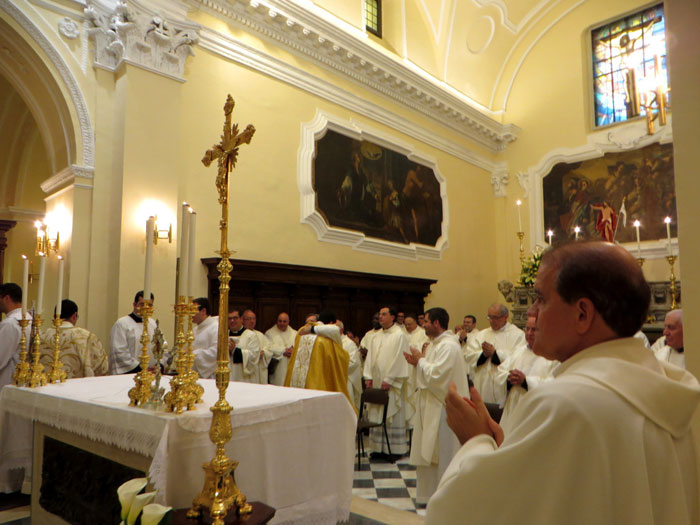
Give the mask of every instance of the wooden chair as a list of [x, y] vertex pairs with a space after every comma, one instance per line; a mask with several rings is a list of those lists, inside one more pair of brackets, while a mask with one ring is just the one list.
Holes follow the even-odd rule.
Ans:
[[[391, 456], [391, 452], [386, 424], [387, 412], [389, 401], [389, 393], [385, 390], [377, 388], [369, 388], [362, 391], [356, 434], [358, 453], [358, 471], [360, 467], [361, 456], [365, 454], [363, 438], [363, 434], [366, 429], [378, 427], [382, 426], [389, 454]], [[363, 419], [365, 403], [383, 406], [382, 422], [371, 422]]]

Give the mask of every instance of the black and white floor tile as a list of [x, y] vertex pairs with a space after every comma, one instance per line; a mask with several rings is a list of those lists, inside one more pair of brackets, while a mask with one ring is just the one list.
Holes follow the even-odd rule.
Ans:
[[393, 464], [383, 459], [370, 459], [362, 456], [359, 470], [356, 460], [353, 485], [353, 496], [359, 497], [373, 501], [401, 510], [415, 512], [421, 516], [425, 516], [425, 505], [416, 504], [415, 500], [416, 494], [416, 467], [408, 464], [408, 457], [403, 457]]

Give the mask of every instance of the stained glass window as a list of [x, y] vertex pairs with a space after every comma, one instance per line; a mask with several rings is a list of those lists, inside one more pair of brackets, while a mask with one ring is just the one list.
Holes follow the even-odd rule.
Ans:
[[365, 0], [365, 15], [366, 29], [377, 36], [381, 37], [381, 0]]
[[[668, 74], [666, 64], [665, 22], [662, 3], [593, 30], [592, 36], [593, 75], [595, 99], [595, 125], [601, 126], [626, 120], [639, 115], [637, 97], [644, 103], [645, 91], [650, 83], [656, 84], [658, 77], [663, 83], [668, 84]], [[655, 59], [658, 55], [659, 71], [655, 69]]]

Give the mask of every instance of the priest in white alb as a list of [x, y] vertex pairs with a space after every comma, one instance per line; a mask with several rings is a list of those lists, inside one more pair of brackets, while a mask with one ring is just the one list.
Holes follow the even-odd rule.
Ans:
[[[410, 313], [405, 316], [404, 324], [409, 345], [410, 348], [414, 348], [422, 353], [425, 345], [430, 341], [423, 327], [418, 325], [416, 316]], [[416, 397], [417, 387], [415, 383], [415, 375], [410, 373], [407, 380], [406, 395], [406, 419], [408, 428], [412, 430], [416, 409]]]
[[489, 328], [482, 330], [474, 338], [469, 338], [466, 359], [469, 374], [485, 403], [502, 404], [505, 400], [505, 391], [499, 386], [498, 377], [498, 368], [513, 352], [526, 344], [524, 331], [508, 322], [509, 311], [503, 304], [491, 304], [488, 311]]
[[274, 355], [272, 351], [269, 339], [261, 332], [255, 329], [257, 319], [256, 314], [249, 309], [244, 311], [242, 316], [243, 324], [247, 332], [253, 333], [258, 342], [259, 354], [257, 370], [253, 375], [257, 372], [257, 377], [253, 382], [260, 384], [268, 384], [268, 367]]
[[409, 463], [417, 466], [417, 482], [416, 503], [425, 504], [436, 489], [439, 481], [447, 466], [460, 447], [458, 440], [446, 424], [445, 399], [450, 383], [454, 383], [460, 396], [468, 396], [468, 385], [465, 364], [457, 336], [449, 329], [449, 314], [442, 308], [432, 308], [426, 311], [423, 327], [430, 340], [424, 354], [414, 346], [410, 347], [411, 355], [405, 355], [406, 360], [412, 368], [411, 375], [417, 389], [413, 436]]
[[652, 350], [657, 359], [685, 368], [684, 340], [683, 335], [683, 311], [680, 309], [669, 311], [665, 316], [663, 336], [663, 343], [652, 347]]
[[218, 343], [218, 316], [214, 316], [208, 315], [211, 309], [209, 300], [203, 296], [192, 301], [199, 310], [192, 316], [194, 341], [193, 342], [193, 352], [195, 359], [193, 366], [201, 378], [213, 378], [215, 374]]
[[[403, 355], [410, 352], [407, 338], [402, 329], [395, 323], [396, 311], [390, 307], [382, 307], [379, 313], [379, 321], [381, 329], [370, 341], [363, 371], [366, 388], [380, 388], [389, 392], [389, 401], [387, 416], [387, 427], [392, 455], [402, 455], [408, 452], [408, 445], [406, 433], [405, 398], [405, 385], [408, 374], [408, 365]], [[377, 427], [370, 430], [370, 448], [377, 453], [389, 453], [382, 428]], [[381, 422], [382, 408], [375, 405], [369, 405], [369, 420]]]
[[281, 312], [277, 318], [276, 324], [266, 331], [265, 335], [270, 342], [269, 348], [273, 354], [271, 363], [274, 365], [274, 371], [269, 378], [269, 383], [279, 386], [283, 386], [285, 379], [290, 356], [294, 347], [297, 331], [290, 327], [290, 322], [289, 315], [285, 312]]
[[360, 402], [362, 391], [362, 360], [359, 348], [353, 340], [344, 333], [344, 325], [341, 320], [337, 320], [336, 325], [339, 329], [342, 348], [349, 354], [348, 375], [348, 393], [357, 411], [359, 412], [360, 406]]

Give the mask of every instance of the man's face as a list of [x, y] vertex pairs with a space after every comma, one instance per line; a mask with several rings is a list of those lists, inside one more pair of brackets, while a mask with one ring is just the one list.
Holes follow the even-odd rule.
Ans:
[[282, 313], [278, 316], [276, 325], [279, 330], [282, 331], [286, 331], [289, 325], [289, 317], [286, 313]]
[[396, 322], [399, 324], [404, 324], [405, 320], [405, 316], [404, 312], [398, 312], [396, 318]]
[[382, 308], [379, 313], [379, 322], [382, 328], [390, 328], [394, 322], [395, 316], [391, 315], [389, 308]]
[[525, 336], [528, 346], [532, 349], [534, 345], [535, 341], [537, 318], [535, 317], [528, 317], [526, 322], [525, 331]]
[[464, 319], [463, 326], [464, 330], [469, 333], [470, 332], [474, 329], [475, 325], [473, 319], [469, 317], [465, 317]]
[[377, 329], [381, 327], [379, 320], [379, 313], [375, 313], [372, 319], [372, 325], [374, 329]]
[[192, 319], [193, 323], [197, 324], [197, 325], [201, 323], [202, 321], [206, 319], [207, 315], [206, 313], [206, 309], [201, 308], [201, 307], [198, 303], [194, 303], [198, 308], [198, 312], [193, 315]]
[[318, 316], [315, 314], [310, 314], [305, 320], [305, 324], [309, 324], [318, 322]]
[[412, 333], [417, 327], [417, 323], [415, 319], [414, 318], [409, 316], [405, 318], [405, 326], [408, 332]]
[[678, 316], [674, 314], [668, 314], [665, 319], [663, 335], [665, 336], [667, 345], [677, 350], [684, 347], [683, 338], [683, 330], [682, 319]]
[[488, 317], [489, 323], [491, 327], [494, 331], [499, 330], [505, 325], [507, 321], [508, 315], [502, 315], [499, 307], [491, 306], [488, 311]]
[[230, 330], [235, 332], [241, 328], [242, 324], [240, 314], [238, 311], [234, 311], [228, 314], [228, 325]]
[[10, 302], [10, 298], [9, 294], [4, 296], [0, 297], [0, 313], [6, 314], [10, 312], [9, 306]]
[[431, 321], [429, 314], [426, 314], [424, 320], [423, 327], [425, 331], [426, 335], [432, 338], [439, 335], [439, 329], [436, 322]]
[[536, 327], [534, 343], [532, 348], [535, 353], [550, 360], [558, 360], [563, 362], [576, 352], [576, 342], [573, 337], [577, 332], [575, 324], [578, 314], [576, 304], [568, 305], [555, 290], [555, 281], [558, 270], [550, 265], [545, 265], [540, 267], [535, 285], [535, 290], [537, 298], [531, 310], [536, 316]]
[[417, 317], [417, 321], [418, 325], [422, 327], [424, 323], [424, 314], [419, 314]]
[[[141, 309], [145, 304], [143, 297], [139, 297], [138, 301], [133, 303], [133, 313], [138, 316], [141, 316]], [[149, 300], [149, 304], [153, 307], [153, 300]]]
[[242, 319], [243, 321], [243, 325], [247, 329], [252, 330], [255, 328], [256, 320], [256, 315], [251, 311], [246, 311], [243, 315]]

